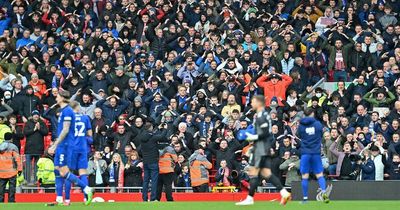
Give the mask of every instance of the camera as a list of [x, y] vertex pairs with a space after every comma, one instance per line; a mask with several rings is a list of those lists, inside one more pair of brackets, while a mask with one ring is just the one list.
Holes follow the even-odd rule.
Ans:
[[356, 154], [353, 154], [349, 156], [350, 161], [355, 162], [362, 160], [362, 157], [361, 156]]

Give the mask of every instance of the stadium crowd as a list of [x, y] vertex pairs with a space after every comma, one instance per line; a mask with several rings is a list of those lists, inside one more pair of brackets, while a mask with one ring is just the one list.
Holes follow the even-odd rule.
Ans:
[[[192, 187], [196, 191], [207, 191], [209, 185], [228, 186], [234, 185], [243, 190], [248, 187], [246, 169], [249, 163], [248, 153], [252, 143], [239, 140], [239, 132], [253, 125], [254, 113], [249, 103], [252, 96], [263, 94], [273, 123], [271, 131], [277, 146], [271, 152], [274, 156], [273, 173], [279, 175], [288, 187], [292, 181], [300, 180], [299, 170], [300, 139], [296, 138], [297, 128], [305, 107], [311, 107], [324, 126], [322, 153], [326, 174], [335, 179], [350, 180], [400, 180], [400, 70], [400, 2], [394, 0], [146, 0], [0, 0], [0, 141], [5, 141], [5, 133], [12, 133], [11, 140], [20, 150], [22, 138], [26, 140], [24, 148], [24, 173], [27, 184], [39, 181], [44, 185], [55, 184], [51, 158], [45, 151], [45, 138], [49, 135], [55, 139], [58, 112], [55, 97], [60, 89], [67, 90], [72, 94], [71, 100], [80, 102], [82, 113], [91, 116], [93, 135], [88, 172], [91, 186], [142, 187], [144, 174], [145, 182], [157, 175], [160, 184], [172, 182], [179, 187]], [[334, 91], [319, 85], [322, 78], [326, 82], [334, 82], [337, 87]], [[142, 154], [153, 145], [157, 145], [160, 154]], [[10, 173], [0, 172], [0, 178], [9, 178]], [[15, 176], [20, 169], [15, 168], [11, 175]], [[268, 185], [265, 180], [260, 185]]]

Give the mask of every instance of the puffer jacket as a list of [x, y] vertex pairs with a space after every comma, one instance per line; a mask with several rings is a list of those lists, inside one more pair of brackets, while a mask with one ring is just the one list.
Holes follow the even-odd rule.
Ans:
[[189, 159], [190, 169], [190, 174], [192, 185], [192, 187], [196, 187], [205, 184], [209, 183], [209, 174], [208, 170], [212, 168], [212, 164], [208, 161], [205, 155], [203, 155], [199, 154], [198, 150], [191, 155]]

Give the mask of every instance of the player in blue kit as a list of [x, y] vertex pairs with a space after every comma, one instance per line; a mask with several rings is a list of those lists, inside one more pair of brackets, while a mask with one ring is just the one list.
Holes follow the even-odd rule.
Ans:
[[329, 203], [329, 198], [326, 192], [326, 181], [323, 175], [323, 167], [321, 157], [321, 149], [323, 130], [323, 126], [319, 121], [314, 118], [314, 109], [307, 108], [304, 112], [306, 117], [300, 120], [300, 124], [298, 130], [298, 135], [301, 140], [301, 151], [300, 170], [302, 177], [303, 203], [307, 202], [308, 198], [308, 188], [309, 176], [310, 172], [313, 172], [317, 178], [322, 195], [322, 199], [324, 203]]
[[[88, 186], [88, 178], [87, 174], [88, 162], [88, 146], [93, 143], [91, 123], [90, 122], [89, 116], [80, 114], [80, 107], [79, 102], [73, 101], [69, 104], [73, 110], [75, 114], [75, 132], [74, 134], [75, 138], [72, 144], [73, 150], [71, 156], [70, 162], [68, 164], [69, 168], [72, 170], [78, 171], [80, 180]], [[65, 200], [68, 205], [70, 201], [71, 182], [67, 181], [65, 183]]]
[[93, 196], [93, 190], [89, 187], [76, 176], [70, 172], [68, 164], [70, 163], [73, 146], [72, 145], [75, 141], [75, 114], [69, 104], [70, 93], [64, 90], [60, 90], [56, 98], [56, 102], [61, 108], [60, 115], [58, 120], [57, 133], [58, 138], [54, 142], [48, 150], [48, 154], [55, 154], [54, 160], [56, 180], [56, 191], [57, 195], [55, 205], [63, 205], [63, 198], [62, 196], [64, 179], [69, 181], [82, 188], [87, 197], [85, 205], [89, 205], [91, 203]]

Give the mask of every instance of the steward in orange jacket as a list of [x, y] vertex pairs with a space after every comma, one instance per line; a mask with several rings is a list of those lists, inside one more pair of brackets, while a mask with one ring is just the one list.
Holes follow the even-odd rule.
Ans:
[[[18, 149], [14, 144], [5, 141], [0, 144], [0, 202], [4, 202], [4, 198], [5, 190], [7, 183], [9, 183], [9, 192], [8, 196], [9, 196], [8, 202], [15, 202], [16, 180], [17, 174], [22, 172], [22, 164]], [[10, 134], [9, 132], [4, 135]], [[7, 141], [9, 139], [5, 137]]]
[[201, 148], [197, 150], [190, 156], [189, 160], [190, 170], [191, 181], [194, 193], [195, 192], [207, 192], [208, 190], [209, 178], [209, 174], [208, 170], [212, 168], [212, 164], [208, 161], [204, 153], [204, 149]]
[[171, 146], [166, 146], [162, 151], [160, 155], [159, 164], [159, 174], [157, 188], [157, 200], [159, 201], [161, 200], [163, 187], [164, 187], [167, 200], [168, 201], [173, 201], [172, 192], [172, 184], [175, 178], [175, 172], [174, 174], [175, 165], [178, 160], [177, 155], [175, 151]]
[[266, 106], [269, 107], [270, 105], [271, 99], [275, 96], [278, 100], [278, 105], [280, 106], [284, 106], [283, 102], [281, 101], [286, 99], [286, 91], [288, 87], [292, 82], [293, 80], [291, 77], [284, 74], [279, 74], [273, 73], [275, 74], [262, 75], [262, 76], [258, 78], [256, 82], [258, 86], [264, 90], [265, 102]]

